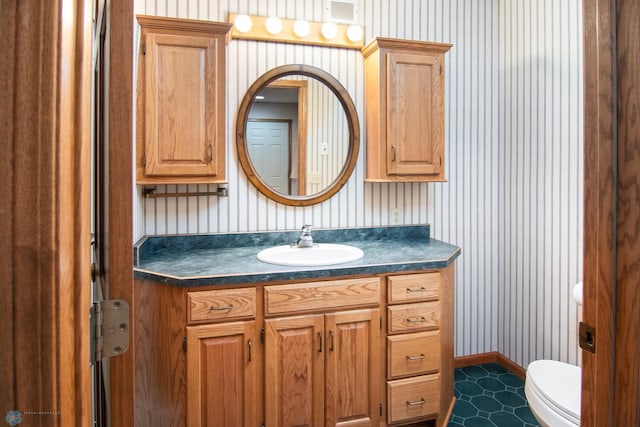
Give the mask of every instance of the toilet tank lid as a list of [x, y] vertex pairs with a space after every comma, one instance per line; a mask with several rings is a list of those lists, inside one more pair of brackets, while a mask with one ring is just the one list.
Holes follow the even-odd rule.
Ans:
[[544, 395], [547, 399], [560, 409], [579, 419], [580, 415], [581, 381], [581, 369], [577, 366], [558, 361], [548, 360], [537, 360], [528, 365], [527, 372], [527, 381], [531, 381], [539, 392]]

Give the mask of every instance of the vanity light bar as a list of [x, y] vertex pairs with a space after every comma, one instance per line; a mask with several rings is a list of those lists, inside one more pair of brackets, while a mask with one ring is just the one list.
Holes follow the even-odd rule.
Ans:
[[346, 48], [361, 49], [364, 45], [364, 32], [362, 27], [355, 25], [348, 25], [329, 22], [327, 23], [307, 21], [252, 15], [245, 15], [230, 13], [228, 19], [233, 25], [231, 37], [237, 39], [243, 39], [324, 46]]

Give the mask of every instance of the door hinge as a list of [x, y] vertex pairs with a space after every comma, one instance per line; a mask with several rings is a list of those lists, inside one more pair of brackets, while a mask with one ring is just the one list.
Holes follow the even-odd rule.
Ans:
[[147, 153], [143, 154], [142, 159], [142, 166], [145, 167], [146, 165], [146, 154]]
[[128, 349], [129, 343], [129, 304], [123, 299], [110, 300], [95, 302], [90, 310], [90, 317], [91, 343], [90, 347], [91, 353], [91, 362], [93, 362], [119, 355], [123, 353]]
[[595, 327], [584, 322], [579, 322], [579, 344], [582, 349], [591, 353], [596, 353], [596, 331]]
[[381, 417], [383, 414], [383, 406], [381, 402], [379, 405], [379, 413]]
[[182, 346], [183, 352], [187, 353], [187, 340], [186, 335], [184, 338], [183, 336], [183, 341]]
[[145, 55], [146, 55], [146, 42], [143, 42], [142, 47], [142, 54]]
[[260, 339], [262, 344], [264, 344], [265, 340], [265, 330], [263, 327], [260, 332]]

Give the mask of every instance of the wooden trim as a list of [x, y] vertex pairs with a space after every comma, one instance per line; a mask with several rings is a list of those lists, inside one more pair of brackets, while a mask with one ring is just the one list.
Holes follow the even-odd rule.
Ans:
[[302, 196], [306, 195], [306, 169], [307, 125], [307, 106], [308, 80], [278, 80], [270, 82], [268, 87], [289, 88], [297, 89], [298, 97], [297, 104], [298, 102], [298, 195]]
[[[136, 311], [133, 292], [133, 250], [132, 246], [133, 226], [133, 161], [132, 156], [133, 130], [133, 24], [133, 3], [129, 0], [110, 0], [108, 30], [109, 48], [107, 70], [109, 76], [107, 121], [109, 140], [107, 140], [109, 157], [107, 176], [107, 200], [106, 238], [108, 249], [108, 298], [122, 298], [130, 302], [130, 337], [133, 342], [136, 332], [134, 319]], [[110, 422], [112, 426], [134, 426], [134, 356], [135, 346], [131, 345], [126, 352], [110, 361]]]
[[[4, 416], [10, 409], [23, 412], [22, 421], [25, 425], [76, 426], [91, 424], [91, 374], [89, 366], [89, 336], [88, 309], [90, 302], [89, 287], [89, 176], [91, 20], [89, 2], [77, 0], [54, 0], [44, 3], [37, 0], [3, 0], [0, 18], [0, 50], [5, 61], [0, 61], [0, 88], [5, 96], [0, 104], [0, 140], [4, 149], [0, 161], [0, 174], [3, 184], [3, 207], [0, 211], [1, 241], [0, 282], [3, 287], [0, 298], [1, 317], [0, 340], [4, 349], [0, 354], [0, 410]], [[47, 412], [37, 415], [28, 412]]]
[[428, 51], [432, 53], [435, 52], [443, 54], [447, 52], [454, 45], [447, 43], [442, 43], [423, 41], [399, 39], [381, 37], [377, 37], [360, 50], [364, 58], [366, 58], [379, 49], [385, 48], [397, 50], [418, 51]]
[[[277, 67], [260, 76], [248, 89], [240, 105], [236, 120], [236, 146], [238, 153], [238, 159], [249, 181], [265, 196], [279, 203], [292, 206], [308, 206], [322, 202], [334, 195], [345, 185], [354, 169], [357, 161], [360, 141], [360, 132], [358, 116], [353, 102], [348, 92], [339, 81], [323, 70], [308, 65], [294, 64]], [[300, 75], [314, 78], [324, 84], [335, 94], [345, 111], [349, 128], [349, 148], [344, 165], [340, 173], [331, 185], [322, 191], [309, 196], [286, 196], [274, 191], [262, 181], [249, 158], [248, 149], [246, 141], [246, 122], [256, 94], [275, 80], [291, 75]]]
[[617, 0], [616, 5], [616, 34], [615, 38], [617, 58], [616, 70], [617, 82], [617, 130], [615, 163], [617, 168], [615, 225], [616, 231], [616, 245], [614, 259], [616, 269], [615, 286], [616, 301], [615, 306], [615, 331], [614, 372], [615, 394], [613, 405], [614, 425], [640, 425], [640, 314], [640, 240], [640, 129], [637, 122], [640, 99], [639, 87], [640, 77], [638, 70], [640, 66], [640, 3], [636, 0]]
[[141, 27], [149, 29], [172, 32], [179, 31], [185, 31], [191, 34], [195, 31], [200, 31], [209, 35], [214, 34], [221, 34], [225, 35], [225, 41], [228, 42], [231, 37], [231, 32], [232, 24], [223, 22], [218, 22], [177, 18], [154, 16], [136, 15], [136, 18]]
[[582, 351], [581, 424], [586, 427], [595, 427], [613, 425], [612, 403], [614, 394], [612, 373], [614, 365], [613, 316], [614, 309], [615, 263], [615, 195], [614, 153], [615, 147], [615, 63], [613, 58], [614, 50], [612, 43], [612, 2], [608, 0], [585, 0], [583, 7], [584, 46], [584, 230], [583, 321], [596, 327], [597, 354]]
[[526, 369], [522, 367], [515, 362], [495, 350], [494, 352], [490, 352], [457, 357], [454, 360], [454, 364], [455, 368], [459, 368], [464, 367], [484, 364], [489, 363], [496, 363], [498, 364], [523, 380], [526, 378]]

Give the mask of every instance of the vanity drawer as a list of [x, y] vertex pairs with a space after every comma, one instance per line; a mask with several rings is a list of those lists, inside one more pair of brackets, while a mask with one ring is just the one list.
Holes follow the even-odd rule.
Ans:
[[440, 341], [440, 331], [430, 331], [417, 333], [389, 336], [387, 338], [387, 374], [390, 379], [439, 371], [441, 362]]
[[389, 303], [399, 303], [435, 300], [439, 299], [440, 279], [440, 272], [432, 272], [416, 274], [389, 276], [388, 281], [387, 295]]
[[380, 304], [380, 277], [351, 279], [284, 285], [265, 286], [265, 315], [277, 315], [288, 313], [322, 310], [345, 307], [368, 306]]
[[388, 307], [388, 323], [389, 333], [406, 332], [429, 329], [438, 329], [440, 324], [440, 307], [438, 301], [429, 302], [397, 305]]
[[256, 288], [242, 288], [240, 289], [231, 289], [191, 292], [187, 292], [188, 314], [188, 323], [207, 321], [228, 320], [238, 318], [256, 317]]
[[407, 420], [424, 417], [433, 417], [437, 416], [440, 405], [440, 374], [432, 374], [387, 382], [388, 418], [388, 423], [394, 423]]

